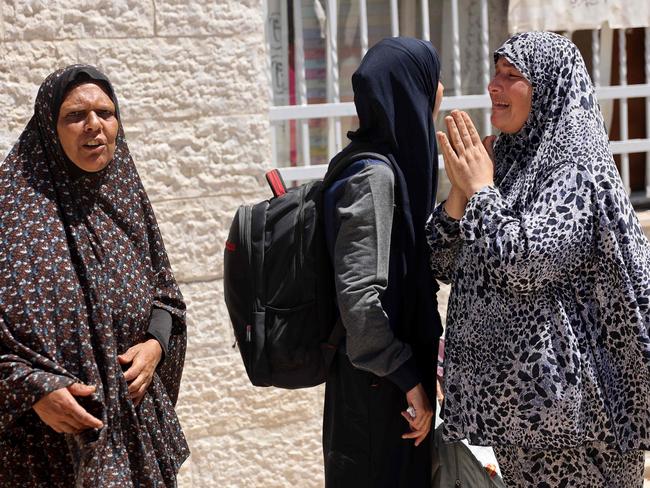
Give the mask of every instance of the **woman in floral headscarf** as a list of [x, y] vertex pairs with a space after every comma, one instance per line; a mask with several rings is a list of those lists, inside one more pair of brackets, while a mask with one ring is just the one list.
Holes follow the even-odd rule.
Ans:
[[91, 66], [76, 65], [52, 73], [43, 83], [36, 98], [34, 115], [0, 169], [0, 487], [88, 487], [175, 486], [178, 469], [189, 452], [173, 407], [177, 397], [184, 358], [186, 335], [183, 300], [173, 276], [154, 215], [129, 152], [120, 122], [117, 100], [108, 78]]
[[493, 138], [487, 138], [484, 147], [468, 115], [457, 111], [447, 118], [448, 136], [437, 134], [453, 189], [445, 202], [435, 209], [428, 223], [428, 239], [433, 251], [431, 262], [436, 276], [453, 281], [449, 307], [446, 353], [445, 439], [468, 439], [472, 444], [493, 445], [508, 487], [642, 487], [643, 449], [650, 449], [650, 248], [624, 190], [611, 154], [601, 115], [587, 71], [577, 48], [566, 38], [550, 33], [534, 32], [514, 36], [495, 52], [496, 74], [489, 87], [493, 105], [492, 123], [503, 132], [492, 146]]

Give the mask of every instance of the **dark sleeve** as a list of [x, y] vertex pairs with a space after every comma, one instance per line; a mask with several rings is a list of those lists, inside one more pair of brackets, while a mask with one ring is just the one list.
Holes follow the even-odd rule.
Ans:
[[337, 206], [340, 224], [335, 243], [334, 254], [335, 281], [339, 308], [343, 324], [346, 330], [346, 348], [349, 359], [355, 367], [389, 379], [405, 392], [417, 385], [419, 381], [410, 346], [396, 338], [390, 326], [388, 317], [382, 306], [381, 297], [387, 288], [394, 201], [394, 176], [391, 169], [383, 165], [370, 165], [349, 179]]
[[172, 316], [168, 311], [154, 307], [151, 315], [149, 327], [147, 333], [159, 342], [163, 351], [163, 358], [167, 355], [172, 328]]

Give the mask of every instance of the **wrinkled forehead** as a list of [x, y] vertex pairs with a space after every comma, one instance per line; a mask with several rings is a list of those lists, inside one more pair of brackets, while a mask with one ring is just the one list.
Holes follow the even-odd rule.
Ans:
[[65, 88], [61, 102], [61, 106], [71, 103], [75, 103], [80, 99], [85, 99], [89, 97], [114, 105], [110, 90], [104, 82], [96, 80], [86, 79], [80, 79], [71, 83]]
[[557, 80], [563, 75], [564, 69], [575, 62], [577, 49], [573, 43], [563, 36], [548, 32], [528, 32], [517, 34], [509, 39], [498, 49], [494, 53], [494, 60], [495, 64], [502, 58], [516, 67], [533, 86], [548, 83], [553, 80]]

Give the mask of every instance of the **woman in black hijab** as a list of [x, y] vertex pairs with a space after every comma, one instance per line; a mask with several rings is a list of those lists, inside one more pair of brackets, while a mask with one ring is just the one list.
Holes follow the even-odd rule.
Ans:
[[435, 198], [437, 157], [433, 118], [442, 98], [437, 52], [429, 42], [408, 38], [384, 39], [369, 50], [352, 79], [360, 128], [347, 136], [353, 141], [331, 162], [330, 167], [351, 154], [370, 151], [387, 157], [390, 164], [371, 157], [353, 162], [326, 191], [324, 202], [326, 235], [334, 266], [338, 306], [345, 333], [327, 380], [324, 419], [325, 484], [329, 487], [430, 487], [431, 473], [431, 443], [429, 434], [433, 412], [429, 399], [435, 398], [434, 376], [437, 340], [441, 331], [435, 297], [431, 290], [435, 283], [429, 271], [424, 226]]
[[178, 469], [189, 452], [174, 410], [184, 359], [186, 339], [185, 306], [171, 270], [155, 217], [128, 150], [119, 118], [117, 99], [107, 77], [91, 66], [75, 65], [52, 73], [43, 83], [36, 98], [34, 115], [0, 169], [0, 486], [31, 487], [175, 486]]

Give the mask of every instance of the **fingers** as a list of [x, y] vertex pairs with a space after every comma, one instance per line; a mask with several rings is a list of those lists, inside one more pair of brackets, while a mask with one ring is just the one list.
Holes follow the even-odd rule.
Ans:
[[481, 145], [481, 139], [479, 134], [469, 115], [465, 112], [461, 112], [462, 118], [463, 119], [473, 145]]
[[138, 347], [136, 346], [132, 346], [134, 347], [129, 348], [126, 352], [121, 355], [118, 356], [118, 360], [120, 364], [127, 364], [133, 361], [138, 352]]
[[103, 427], [103, 423], [98, 419], [88, 413], [77, 401], [74, 395], [81, 396], [86, 396], [95, 391], [95, 387], [77, 383], [50, 393], [46, 395], [33, 405], [33, 409], [44, 423], [49, 426], [57, 432], [73, 433], [77, 433], [89, 428], [99, 428]]
[[465, 150], [465, 146], [461, 137], [455, 118], [452, 116], [446, 116], [445, 121], [447, 128], [447, 132], [451, 141], [453, 149], [458, 155], [462, 155]]
[[60, 421], [56, 427], [53, 427], [56, 432], [59, 433], [77, 434], [85, 430], [77, 426], [79, 425], [73, 423], [69, 421]]
[[[474, 144], [471, 137], [466, 121], [465, 117], [467, 114], [457, 110], [453, 110], [451, 114], [457, 128], [460, 138], [465, 149], [472, 147]], [[470, 119], [469, 123], [473, 126]], [[479, 143], [480, 145], [480, 138]]]
[[75, 383], [67, 387], [67, 388], [70, 393], [75, 396], [84, 396], [82, 397], [88, 396], [92, 394], [96, 391], [96, 387], [91, 385], [87, 385], [80, 383]]
[[430, 425], [428, 428], [403, 434], [401, 439], [415, 439], [415, 447], [419, 446], [426, 438], [430, 430]]
[[130, 395], [132, 396], [137, 394], [141, 390], [147, 388], [151, 381], [151, 373], [143, 370], [142, 373], [129, 384], [128, 389]]
[[[140, 385], [136, 388], [132, 388], [133, 384], [129, 385], [129, 395], [134, 404], [138, 406], [144, 397], [148, 389], [152, 382], [152, 376], [142, 375], [143, 380]], [[140, 380], [139, 377], [136, 381]]]
[[131, 399], [134, 405], [137, 406], [142, 402], [151, 383], [149, 381], [149, 383], [145, 385], [139, 390], [135, 394], [131, 395]]
[[70, 423], [75, 423], [81, 428], [99, 428], [103, 427], [103, 422], [90, 414], [74, 400], [74, 402], [68, 407], [66, 421]]
[[443, 155], [445, 170], [449, 179], [453, 184], [456, 180], [456, 173], [454, 169], [454, 164], [457, 164], [457, 156], [450, 143], [446, 135], [442, 132], [437, 132], [437, 138], [439, 147]]
[[410, 431], [412, 432], [408, 432], [402, 435], [402, 439], [416, 439], [422, 436], [423, 432], [421, 431]]
[[420, 430], [426, 426], [431, 420], [432, 414], [428, 412], [417, 412], [416, 417], [411, 417], [408, 412], [403, 411], [405, 412], [401, 412], [402, 416], [406, 419], [413, 430]]
[[124, 374], [124, 377], [127, 382], [130, 382], [137, 378], [142, 372], [145, 366], [145, 362], [140, 360], [134, 360], [129, 368]]
[[100, 428], [104, 425], [100, 420], [88, 413], [76, 400], [73, 396], [88, 396], [96, 391], [96, 387], [79, 383], [68, 386], [68, 390], [72, 396], [68, 398], [62, 412], [66, 415], [66, 422], [73, 424], [77, 429], [94, 428]]
[[65, 424], [66, 425], [76, 432], [80, 432], [88, 428], [89, 426], [79, 421], [75, 418], [71, 416], [67, 416], [66, 418], [62, 419], [61, 420], [61, 424]]
[[408, 421], [411, 428], [411, 432], [408, 432], [402, 435], [402, 439], [415, 439], [415, 446], [419, 446], [419, 445], [426, 437], [430, 431], [431, 427], [432, 415], [431, 413], [427, 413], [426, 415], [422, 415], [421, 421], [418, 427], [416, 427], [412, 417], [405, 412], [402, 412], [403, 417]]
[[452, 147], [449, 140], [447, 136], [444, 132], [438, 131], [436, 134], [440, 150], [441, 150], [445, 159], [449, 158], [452, 161], [458, 158], [457, 157], [456, 153]]

